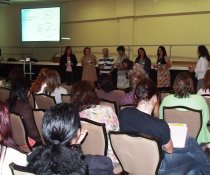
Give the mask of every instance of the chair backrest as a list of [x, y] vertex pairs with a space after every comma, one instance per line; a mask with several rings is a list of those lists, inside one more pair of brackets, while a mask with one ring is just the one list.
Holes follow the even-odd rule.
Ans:
[[27, 167], [20, 166], [15, 164], [15, 162], [14, 164], [13, 162], [9, 164], [9, 166], [12, 172], [12, 175], [36, 175], [30, 171]]
[[109, 106], [111, 107], [116, 114], [117, 115], [118, 115], [118, 111], [116, 102], [114, 101], [112, 101], [104, 99], [100, 99], [100, 105]]
[[160, 97], [161, 103], [165, 97], [171, 94], [168, 92], [160, 92]]
[[[31, 151], [32, 151], [32, 149], [28, 141], [28, 136], [23, 118], [19, 115], [14, 113], [10, 113], [10, 121], [11, 129], [13, 137], [15, 144], [17, 144], [23, 151], [27, 153]], [[24, 147], [21, 146], [25, 145], [24, 146]]]
[[62, 103], [71, 103], [71, 94], [61, 94]]
[[31, 93], [28, 99], [29, 102], [32, 107], [32, 108], [36, 108], [35, 107], [34, 97]]
[[34, 94], [34, 98], [35, 102], [39, 109], [47, 110], [48, 109], [52, 106], [54, 106], [56, 103], [55, 98], [56, 97], [45, 94]]
[[6, 88], [2, 87], [0, 87], [0, 100], [5, 103], [7, 102], [5, 101], [9, 98], [10, 92], [10, 90]]
[[62, 84], [61, 87], [65, 88], [70, 95], [71, 91], [72, 86], [66, 84]]
[[121, 165], [123, 169], [123, 171], [125, 171], [130, 174], [137, 175], [153, 175], [157, 174], [160, 163], [161, 157], [161, 147], [157, 139], [154, 138], [149, 136], [131, 133], [122, 132], [110, 131], [109, 134], [110, 142], [113, 150]]
[[43, 136], [42, 131], [42, 126], [41, 128], [42, 124], [42, 120], [44, 115], [44, 111], [39, 109], [34, 109], [33, 111], [35, 123], [37, 128], [42, 141], [42, 144], [45, 145], [46, 143], [46, 142]]
[[168, 123], [182, 123], [187, 124], [188, 130], [188, 135], [193, 136], [191, 137], [197, 138], [200, 132], [202, 124], [202, 111], [200, 110], [196, 110], [188, 107], [182, 106], [174, 106], [170, 107], [163, 107], [163, 119]]
[[82, 128], [86, 129], [88, 132], [87, 136], [86, 137], [81, 145], [83, 152], [86, 156], [86, 154], [98, 155], [102, 155], [106, 156], [107, 155], [108, 141], [105, 125], [104, 123], [99, 123], [85, 118], [81, 118], [81, 120]]
[[120, 105], [119, 107], [119, 111], [120, 111], [126, 108], [131, 107], [135, 107], [137, 105], [133, 104], [128, 104], [124, 105]]

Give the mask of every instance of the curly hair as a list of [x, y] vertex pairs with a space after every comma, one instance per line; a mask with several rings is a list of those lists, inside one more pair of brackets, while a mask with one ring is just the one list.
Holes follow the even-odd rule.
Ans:
[[51, 174], [62, 175], [85, 175], [87, 170], [86, 171], [86, 166], [83, 160], [81, 148], [77, 145], [70, 145], [73, 139], [76, 139], [78, 131], [81, 127], [79, 112], [72, 104], [68, 104], [62, 103], [64, 104], [58, 104], [52, 107], [45, 112], [42, 123], [42, 129], [44, 138], [46, 139], [47, 145], [37, 149], [29, 156], [29, 168], [31, 168], [34, 173], [41, 175], [47, 175]]
[[71, 102], [76, 105], [79, 109], [81, 111], [85, 109], [90, 108], [94, 105], [98, 105], [100, 102], [100, 100], [98, 96], [95, 88], [93, 84], [94, 83], [92, 83], [88, 81], [83, 80], [74, 84], [71, 89], [71, 94], [72, 94], [71, 98]]

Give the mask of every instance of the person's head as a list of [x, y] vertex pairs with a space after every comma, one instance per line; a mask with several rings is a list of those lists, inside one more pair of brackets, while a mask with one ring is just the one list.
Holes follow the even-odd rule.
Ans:
[[[9, 112], [6, 106], [3, 102], [0, 101], [0, 144], [2, 145], [16, 149], [17, 149], [17, 147], [14, 142], [13, 139], [10, 125], [9, 116]], [[0, 160], [2, 157], [1, 152], [0, 154]]]
[[55, 89], [61, 85], [61, 83], [60, 76], [56, 70], [49, 70], [46, 75], [46, 81], [47, 87], [45, 89], [45, 93], [51, 95], [51, 94]]
[[205, 92], [208, 90], [210, 91], [210, 70], [207, 70], [206, 75], [205, 73], [204, 79], [203, 88]]
[[166, 50], [164, 46], [159, 46], [157, 52], [158, 59], [159, 58], [163, 58], [167, 56], [167, 54]]
[[109, 52], [108, 48], [103, 48], [102, 53], [104, 57], [108, 57], [109, 56]]
[[71, 46], [66, 46], [64, 54], [67, 55], [71, 55], [72, 54], [72, 50]]
[[72, 103], [76, 105], [80, 110], [82, 110], [86, 108], [89, 108], [100, 103], [100, 100], [98, 96], [95, 88], [93, 84], [94, 83], [92, 83], [88, 81], [83, 80], [74, 84], [71, 89], [71, 95], [72, 93], [71, 99]]
[[179, 73], [175, 79], [173, 87], [175, 97], [180, 98], [184, 98], [189, 97], [189, 95], [194, 93], [194, 84], [193, 80], [191, 76], [188, 72], [183, 72]]
[[103, 75], [100, 75], [98, 83], [99, 83], [99, 87], [104, 91], [108, 93], [114, 90], [114, 88], [111, 76], [106, 74], [101, 74]]
[[133, 61], [131, 61], [131, 60], [127, 58], [123, 60], [122, 63], [124, 68], [128, 70], [131, 70], [133, 67]]
[[120, 56], [126, 55], [125, 54], [125, 47], [121, 45], [122, 46], [118, 46], [117, 51]]
[[140, 71], [136, 72], [135, 72], [131, 74], [130, 79], [132, 90], [135, 90], [136, 87], [139, 82], [145, 78], [145, 73]]
[[22, 68], [18, 67], [13, 67], [11, 70], [7, 79], [11, 81], [12, 84], [12, 81], [16, 79], [23, 78], [24, 77], [24, 73]]
[[38, 76], [36, 78], [32, 84], [31, 89], [30, 88], [31, 92], [35, 93], [39, 91], [40, 90], [42, 85], [45, 81], [46, 79], [46, 75], [49, 70], [48, 68], [42, 68], [39, 72]]
[[74, 145], [76, 140], [80, 139], [80, 130], [81, 126], [79, 112], [72, 104], [68, 104], [62, 103], [64, 104], [58, 104], [52, 107], [45, 112], [42, 122], [42, 132], [47, 144], [41, 151], [41, 155], [38, 156], [36, 160], [32, 162], [30, 166], [35, 173], [40, 175], [49, 174], [54, 174], [61, 175], [65, 174], [74, 175], [82, 175], [86, 174], [86, 167], [82, 159], [82, 155], [81, 151], [78, 146]]
[[134, 95], [138, 105], [145, 104], [149, 104], [154, 108], [158, 100], [157, 101], [158, 90], [156, 85], [152, 80], [148, 78], [144, 78], [143, 80], [139, 81], [136, 87]]
[[91, 54], [91, 48], [89, 47], [85, 47], [83, 50], [83, 54], [86, 56]]
[[201, 57], [205, 57], [208, 61], [210, 59], [209, 52], [207, 48], [203, 45], [199, 45], [197, 51], [199, 58]]
[[138, 56], [141, 58], [147, 58], [147, 55], [145, 49], [141, 47], [141, 48], [138, 49]]
[[17, 101], [26, 102], [28, 102], [28, 97], [30, 93], [31, 82], [26, 78], [20, 78], [16, 79], [13, 83], [11, 87], [10, 93], [8, 101], [9, 109], [11, 111], [15, 105]]

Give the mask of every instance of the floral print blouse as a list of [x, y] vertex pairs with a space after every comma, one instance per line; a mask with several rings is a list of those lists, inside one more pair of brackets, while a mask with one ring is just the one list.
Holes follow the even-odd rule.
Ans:
[[[115, 131], [119, 131], [119, 122], [117, 117], [115, 113], [112, 109], [111, 107], [107, 106], [100, 105], [96, 105], [96, 106], [91, 107], [93, 108], [86, 109], [80, 112], [80, 116], [81, 118], [85, 118], [101, 123], [105, 123], [106, 127], [107, 134], [110, 130]], [[111, 158], [112, 162], [118, 162], [112, 150], [109, 139], [108, 140], [108, 147], [107, 156]]]

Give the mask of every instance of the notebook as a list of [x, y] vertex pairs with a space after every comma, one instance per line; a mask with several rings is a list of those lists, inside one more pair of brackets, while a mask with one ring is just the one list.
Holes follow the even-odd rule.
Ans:
[[171, 140], [172, 138], [174, 148], [184, 148], [185, 146], [186, 139], [187, 135], [187, 126], [186, 124], [178, 123], [168, 123], [170, 129], [171, 135]]

